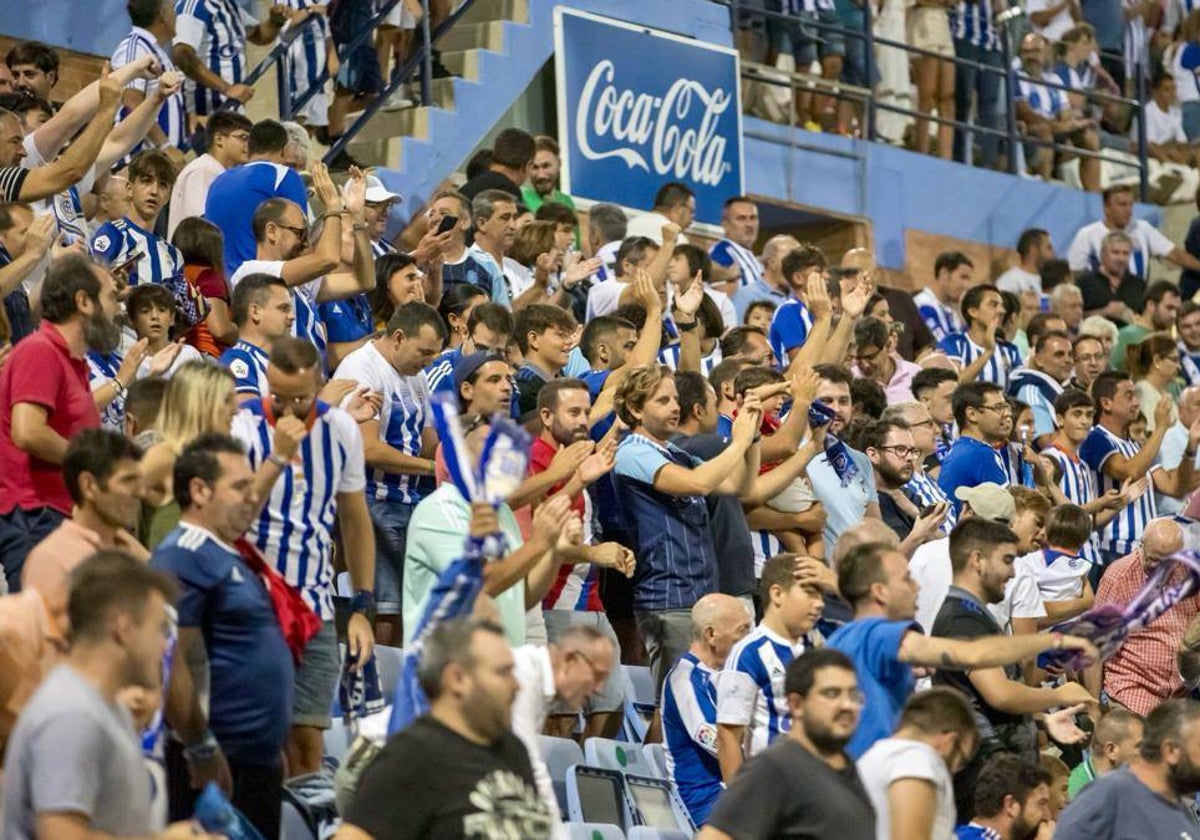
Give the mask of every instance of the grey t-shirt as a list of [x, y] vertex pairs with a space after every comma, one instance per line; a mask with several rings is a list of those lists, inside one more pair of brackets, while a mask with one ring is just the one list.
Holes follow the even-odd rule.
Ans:
[[3, 837], [7, 840], [35, 840], [35, 816], [40, 813], [73, 813], [87, 816], [91, 829], [119, 837], [149, 834], [154, 830], [151, 808], [151, 782], [129, 712], [118, 705], [107, 703], [96, 689], [68, 665], [60, 665], [51, 672], [29, 701], [18, 720], [8, 744], [4, 769]]
[[1200, 840], [1200, 827], [1187, 807], [1179, 802], [1171, 802], [1149, 789], [1128, 770], [1123, 768], [1097, 779], [1077, 795], [1060, 815], [1055, 834], [1055, 840], [1145, 840], [1150, 837], [1173, 840]]

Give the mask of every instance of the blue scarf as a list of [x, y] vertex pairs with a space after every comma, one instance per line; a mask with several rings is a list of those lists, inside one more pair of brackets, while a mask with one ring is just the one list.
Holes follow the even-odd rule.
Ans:
[[[831, 434], [827, 434], [824, 443], [825, 456], [838, 477], [842, 487], [847, 487], [859, 471], [850, 454], [850, 448], [841, 440]], [[810, 428], [814, 429], [830, 424], [836, 417], [835, 410], [821, 402], [814, 401], [810, 405], [808, 415]]]

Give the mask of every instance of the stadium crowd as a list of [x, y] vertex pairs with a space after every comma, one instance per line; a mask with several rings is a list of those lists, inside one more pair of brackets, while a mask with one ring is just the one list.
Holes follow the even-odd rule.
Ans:
[[[942, 252], [908, 290], [890, 287], [865, 248], [835, 256], [785, 234], [762, 239], [755, 201], [729, 196], [719, 239], [693, 227], [696, 199], [685, 183], [664, 183], [645, 213], [597, 203], [580, 213], [559, 187], [555, 140], [506, 127], [460, 183], [444, 185], [401, 233], [388, 222], [399, 195], [353, 165], [340, 185], [309, 151], [306, 127], [244, 117], [244, 40], [267, 42], [313, 7], [301, 0], [273, 7], [263, 22], [213, 16], [219, 0], [129, 0], [132, 30], [98, 80], [55, 103], [58, 58], [49, 46], [23, 42], [7, 53], [0, 105], [0, 588], [0, 818], [5, 839], [206, 837], [216, 790], [267, 840], [277, 840], [284, 798], [321, 775], [336, 715], [415, 707], [349, 781], [335, 838], [565, 837], [557, 794], [537, 736], [614, 739], [627, 715], [622, 663], [648, 663], [657, 703], [645, 740], [661, 744], [671, 787], [703, 838], [1030, 838], [1199, 837], [1200, 749], [1200, 573], [1175, 555], [1200, 543], [1200, 261], [1133, 214], [1131, 187], [1105, 189], [1103, 217], [1058, 246], [1043, 229], [1019, 232], [1016, 264], [990, 283], [964, 253]], [[495, 505], [467, 497], [453, 476], [492, 455], [489, 434], [519, 426], [531, 436], [527, 468]], [[1099, 607], [1133, 630], [1114, 651], [1054, 626]], [[1173, 586], [1184, 596], [1146, 627], [1146, 595]], [[382, 650], [404, 648], [403, 673], [383, 684]], [[441, 404], [460, 415], [462, 448], [435, 419]], [[1156, 258], [1186, 269], [1180, 282], [1153, 278]], [[402, 57], [412, 41], [389, 33], [382, 54]], [[242, 53], [210, 46], [236, 28]], [[400, 5], [397, 33], [410, 32], [413, 9]], [[189, 148], [202, 118], [204, 151]]]

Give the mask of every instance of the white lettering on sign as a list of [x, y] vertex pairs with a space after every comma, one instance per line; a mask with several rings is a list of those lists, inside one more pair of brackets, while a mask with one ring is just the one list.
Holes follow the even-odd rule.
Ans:
[[[630, 168], [638, 168], [677, 180], [686, 179], [710, 186], [717, 185], [732, 166], [725, 162], [726, 138], [716, 135], [717, 122], [733, 101], [732, 93], [721, 88], [711, 91], [698, 82], [682, 78], [676, 80], [662, 97], [617, 88], [613, 81], [615, 70], [612, 60], [603, 60], [594, 67], [582, 89], [575, 119], [576, 141], [584, 157], [590, 160], [619, 158]], [[592, 141], [609, 137], [622, 145], [601, 152], [593, 148]], [[683, 128], [681, 123], [693, 115], [693, 109], [702, 110], [698, 127]], [[642, 152], [649, 143], [650, 162]]]

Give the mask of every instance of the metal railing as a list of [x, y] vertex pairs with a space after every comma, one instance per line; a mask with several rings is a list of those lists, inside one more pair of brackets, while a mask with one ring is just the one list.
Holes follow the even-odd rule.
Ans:
[[[1093, 151], [1053, 140], [1042, 140], [1020, 130], [1016, 111], [1017, 71], [1012, 68], [1012, 21], [991, 24], [997, 29], [1001, 67], [953, 55], [949, 56], [916, 47], [904, 42], [876, 36], [873, 31], [872, 4], [866, 1], [863, 5], [864, 27], [860, 30], [813, 19], [804, 19], [804, 26], [862, 43], [867, 79], [877, 79], [875, 47], [893, 48], [911, 55], [924, 56], [951, 62], [957, 66], [1001, 77], [1005, 120], [1003, 129], [952, 116], [927, 113], [880, 100], [870, 92], [864, 98], [862, 90], [839, 81], [814, 76], [800, 69], [791, 74], [751, 63], [743, 63], [742, 79], [779, 85], [802, 86], [829, 97], [862, 102], [865, 125], [864, 137], [878, 142], [877, 115], [881, 110], [941, 125], [949, 125], [964, 133], [964, 147], [972, 136], [988, 136], [1008, 143], [1008, 171], [1017, 175], [1023, 156], [1017, 153], [1018, 149], [1029, 146], [1067, 153], [1075, 157], [1105, 161], [1126, 167], [1132, 165], [1128, 158], [1115, 156], [1110, 150]], [[1135, 78], [1136, 100], [1095, 91], [1082, 91], [1046, 79], [1030, 80], [1038, 86], [1084, 96], [1089, 103], [1114, 104], [1132, 109], [1136, 115], [1140, 198], [1146, 200], [1149, 192], [1146, 132], [1143, 103], [1147, 100], [1145, 70], [1139, 65]], [[735, 40], [749, 18], [797, 25], [796, 16], [787, 13], [747, 7], [744, 0], [714, 0], [729, 7], [731, 27]], [[777, 79], [781, 74], [788, 80]]]

